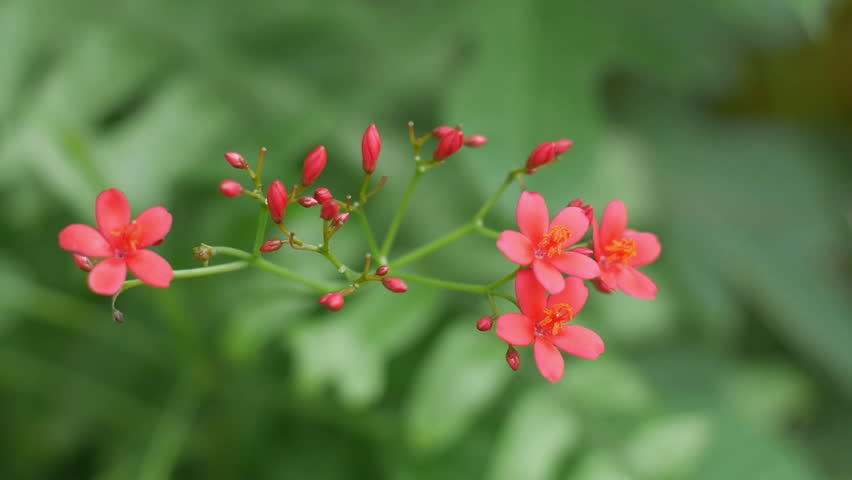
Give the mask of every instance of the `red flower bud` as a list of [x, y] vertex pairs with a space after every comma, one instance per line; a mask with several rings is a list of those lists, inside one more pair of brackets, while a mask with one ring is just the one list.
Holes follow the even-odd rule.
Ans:
[[247, 163], [243, 156], [236, 152], [228, 152], [224, 154], [224, 155], [229, 164], [233, 167], [239, 169], [244, 169], [247, 167]]
[[332, 199], [323, 203], [321, 212], [320, 217], [325, 220], [331, 220], [335, 218], [339, 213], [339, 207], [338, 202]]
[[279, 224], [284, 221], [288, 199], [288, 195], [285, 186], [279, 180], [275, 180], [268, 189], [267, 194], [267, 201], [270, 213], [274, 222]]
[[382, 281], [383, 285], [389, 290], [395, 293], [405, 293], [408, 289], [406, 284], [401, 279], [394, 277], [385, 277]]
[[607, 284], [599, 278], [594, 278], [592, 282], [599, 292], [606, 294], [611, 294], [618, 289]]
[[86, 272], [90, 272], [94, 267], [93, 263], [89, 257], [75, 253], [73, 255], [73, 259], [78, 268]]
[[493, 323], [493, 317], [487, 316], [479, 319], [477, 323], [476, 328], [481, 331], [488, 331], [492, 329]]
[[306, 208], [309, 208], [317, 205], [320, 203], [315, 198], [307, 196], [303, 196], [297, 200], [300, 205]]
[[341, 309], [344, 305], [345, 300], [343, 295], [339, 292], [333, 292], [325, 294], [319, 301], [319, 304], [326, 306], [329, 310], [333, 311], [337, 311]]
[[463, 132], [458, 130], [453, 129], [453, 131], [447, 133], [439, 139], [440, 141], [433, 155], [433, 160], [439, 162], [444, 160], [458, 151], [462, 147], [464, 140]]
[[577, 198], [569, 203], [567, 206], [570, 207], [576, 207], [581, 208], [583, 207], [585, 203], [583, 199], [581, 198]]
[[387, 274], [389, 272], [390, 268], [390, 267], [386, 265], [381, 265], [383, 266], [378, 267], [375, 273], [375, 275], [379, 276], [383, 276]]
[[556, 157], [556, 142], [546, 142], [539, 145], [532, 153], [528, 159], [526, 166], [528, 171], [532, 170], [549, 163]]
[[314, 197], [320, 204], [325, 203], [333, 199], [331, 192], [326, 188], [319, 188], [314, 192]]
[[468, 147], [473, 148], [477, 148], [485, 145], [489, 142], [486, 136], [475, 134], [470, 136], [465, 139], [464, 144]]
[[221, 182], [219, 187], [220, 191], [224, 196], [233, 198], [242, 195], [243, 188], [238, 182], [231, 180], [225, 180]]
[[519, 369], [521, 361], [520, 357], [517, 351], [513, 346], [509, 346], [506, 353], [505, 357], [508, 364], [512, 370], [516, 371]]
[[573, 145], [573, 141], [569, 139], [560, 139], [555, 142], [555, 151], [558, 156], [570, 150]]
[[277, 251], [279, 249], [284, 245], [284, 241], [277, 239], [269, 239], [260, 247], [260, 251], [266, 253]]
[[307, 156], [304, 163], [302, 179], [302, 186], [309, 186], [313, 184], [325, 168], [327, 161], [327, 154], [325, 146], [320, 145], [310, 152]]
[[442, 138], [449, 133], [450, 133], [457, 130], [453, 128], [448, 126], [440, 126], [433, 129], [432, 134], [433, 136], [438, 138]]
[[375, 170], [382, 146], [381, 138], [375, 124], [371, 124], [364, 133], [362, 141], [362, 147], [363, 169], [368, 174], [372, 174]]
[[332, 221], [333, 225], [337, 226], [341, 226], [346, 223], [350, 215], [350, 213], [346, 212], [338, 215], [334, 217]]

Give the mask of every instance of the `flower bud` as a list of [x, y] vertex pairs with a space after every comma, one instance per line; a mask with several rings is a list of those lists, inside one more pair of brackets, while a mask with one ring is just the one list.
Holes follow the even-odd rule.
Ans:
[[309, 208], [317, 205], [320, 203], [315, 198], [307, 196], [304, 196], [298, 199], [298, 203], [302, 206], [306, 208]]
[[570, 150], [573, 145], [573, 141], [569, 139], [560, 139], [555, 142], [555, 151], [558, 156]]
[[592, 206], [585, 204], [584, 199], [579, 198], [572, 201], [567, 205], [570, 207], [576, 207], [581, 208], [586, 216], [590, 223], [594, 221], [594, 210]]
[[592, 282], [599, 292], [606, 294], [610, 294], [616, 291], [616, 288], [609, 285], [599, 278], [594, 278]]
[[302, 178], [302, 186], [309, 186], [313, 184], [325, 168], [327, 161], [327, 154], [325, 146], [320, 145], [310, 152], [307, 156], [304, 163]]
[[93, 263], [90, 258], [83, 255], [77, 254], [73, 254], [73, 259], [78, 268], [86, 272], [90, 272], [94, 267]]
[[335, 218], [339, 213], [339, 206], [336, 200], [332, 199], [323, 203], [321, 212], [320, 217], [325, 220], [331, 220]]
[[346, 212], [338, 215], [333, 218], [332, 223], [334, 225], [338, 227], [339, 227], [346, 223], [350, 215], [350, 213]]
[[533, 170], [543, 165], [550, 163], [556, 156], [556, 142], [545, 142], [536, 147], [528, 159], [526, 166], [528, 171]]
[[375, 170], [382, 146], [381, 138], [375, 124], [371, 124], [364, 133], [362, 140], [362, 149], [363, 169], [368, 174], [372, 174]]
[[385, 277], [382, 281], [383, 285], [389, 290], [395, 293], [403, 293], [407, 292], [408, 288], [406, 284], [401, 279], [394, 277]]
[[433, 160], [439, 162], [444, 160], [458, 151], [462, 147], [464, 140], [464, 136], [462, 131], [453, 129], [453, 131], [447, 133], [439, 139], [440, 141], [433, 155]]
[[433, 129], [432, 134], [433, 136], [438, 138], [442, 138], [446, 135], [454, 131], [456, 131], [456, 129], [448, 126], [440, 126]]
[[483, 332], [491, 330], [493, 323], [493, 318], [489, 316], [486, 316], [479, 319], [477, 323], [476, 327], [479, 331], [483, 331]]
[[282, 247], [285, 242], [279, 239], [270, 239], [265, 242], [260, 248], [261, 252], [267, 253], [276, 251]]
[[116, 309], [112, 309], [112, 316], [113, 320], [117, 323], [124, 323], [124, 316], [122, 312]]
[[375, 273], [375, 275], [379, 276], [383, 276], [387, 274], [391, 268], [387, 265], [383, 265], [379, 267], [378, 267]]
[[216, 255], [216, 252], [214, 248], [206, 244], [202, 244], [193, 248], [193, 255], [195, 260], [201, 262], [208, 262], [212, 257]]
[[326, 294], [319, 300], [319, 304], [326, 306], [329, 310], [334, 311], [338, 311], [343, 307], [345, 302], [344, 297], [340, 292], [332, 292]]
[[475, 134], [470, 136], [465, 139], [464, 144], [468, 147], [473, 148], [477, 148], [485, 145], [489, 142], [486, 136]]
[[288, 195], [285, 186], [279, 180], [275, 180], [268, 189], [267, 194], [267, 202], [271, 216], [274, 222], [279, 224], [283, 222], [285, 216], [288, 199]]
[[326, 188], [319, 188], [314, 192], [314, 197], [320, 204], [325, 203], [333, 199], [331, 192]]
[[505, 357], [508, 364], [512, 370], [516, 371], [519, 369], [521, 360], [518, 352], [513, 346], [509, 346], [506, 353]]
[[224, 155], [229, 164], [233, 167], [239, 169], [244, 169], [247, 167], [247, 163], [243, 156], [236, 152], [228, 152], [224, 154]]
[[231, 180], [225, 180], [220, 183], [219, 189], [224, 196], [232, 198], [242, 195], [243, 188], [238, 182]]

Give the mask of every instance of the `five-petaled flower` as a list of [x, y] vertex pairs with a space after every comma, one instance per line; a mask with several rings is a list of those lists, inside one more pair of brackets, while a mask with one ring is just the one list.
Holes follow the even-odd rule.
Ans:
[[500, 316], [497, 321], [497, 335], [512, 346], [527, 346], [533, 343], [536, 363], [543, 376], [552, 382], [557, 382], [562, 378], [564, 371], [564, 360], [559, 350], [581, 358], [594, 359], [604, 352], [604, 344], [600, 337], [593, 331], [578, 325], [568, 325], [582, 309], [588, 297], [588, 289], [580, 278], [572, 277], [567, 279], [565, 288], [558, 294], [548, 296], [546, 291], [537, 280], [532, 270], [524, 269], [517, 273], [515, 287], [521, 313], [509, 313]]
[[161, 242], [171, 228], [172, 216], [163, 206], [147, 209], [132, 221], [129, 202], [121, 191], [113, 188], [100, 193], [96, 201], [96, 218], [98, 229], [82, 224], [72, 224], [61, 231], [59, 235], [60, 247], [70, 252], [92, 258], [104, 258], [89, 272], [88, 283], [92, 291], [101, 295], [115, 295], [121, 290], [128, 268], [143, 282], [151, 286], [162, 288], [168, 287], [174, 275], [172, 268], [168, 262], [156, 253], [145, 249]]
[[591, 279], [600, 275], [600, 270], [596, 262], [583, 254], [565, 250], [580, 240], [587, 233], [589, 221], [583, 210], [577, 207], [566, 207], [551, 222], [546, 204], [541, 194], [532, 192], [522, 192], [517, 208], [517, 219], [520, 231], [503, 231], [497, 242], [498, 248], [509, 260], [520, 265], [531, 265], [536, 278], [552, 294], [559, 293], [565, 285], [564, 273], [584, 279]]
[[594, 254], [600, 265], [601, 275], [599, 280], [605, 292], [620, 289], [628, 295], [642, 299], [655, 299], [658, 288], [650, 278], [636, 269], [651, 263], [659, 257], [661, 250], [661, 245], [656, 235], [627, 229], [628, 217], [626, 207], [622, 201], [616, 200], [609, 203], [605, 211], [600, 227], [595, 220], [593, 227]]

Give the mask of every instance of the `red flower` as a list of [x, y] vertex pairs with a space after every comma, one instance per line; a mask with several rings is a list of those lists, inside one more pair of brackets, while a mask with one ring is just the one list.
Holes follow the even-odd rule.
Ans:
[[497, 242], [497, 246], [509, 260], [520, 265], [531, 265], [537, 279], [550, 293], [559, 293], [566, 283], [562, 273], [576, 276], [583, 279], [591, 279], [600, 275], [600, 269], [594, 260], [580, 253], [565, 250], [579, 241], [585, 234], [588, 229], [589, 221], [582, 209], [575, 207], [564, 208], [550, 223], [548, 210], [545, 201], [539, 193], [523, 192], [517, 205], [517, 220], [521, 231], [503, 231]]
[[636, 269], [654, 262], [660, 255], [661, 245], [656, 235], [626, 229], [628, 217], [626, 207], [622, 201], [616, 200], [609, 203], [606, 209], [600, 227], [596, 221], [593, 223], [594, 245], [594, 253], [601, 270], [599, 290], [612, 292], [619, 288], [628, 295], [642, 299], [655, 299], [658, 288], [652, 280]]
[[516, 293], [522, 313], [509, 313], [500, 316], [497, 321], [497, 335], [512, 346], [527, 346], [534, 343], [534, 352], [537, 365], [543, 376], [552, 382], [557, 382], [562, 378], [564, 371], [564, 360], [559, 350], [581, 358], [594, 359], [604, 352], [604, 343], [596, 333], [586, 328], [576, 325], [566, 325], [584, 308], [588, 295], [588, 289], [579, 278], [567, 278], [566, 286], [559, 294], [548, 296], [546, 291], [540, 284], [531, 270], [526, 269], [518, 272], [515, 285]]
[[153, 287], [167, 288], [174, 276], [172, 268], [168, 262], [156, 253], [144, 249], [162, 241], [171, 228], [172, 217], [164, 207], [160, 206], [147, 209], [131, 222], [131, 210], [126, 196], [119, 189], [110, 189], [100, 193], [96, 201], [96, 217], [98, 229], [82, 224], [72, 224], [61, 231], [59, 235], [60, 247], [70, 252], [92, 258], [105, 258], [93, 268], [88, 277], [88, 284], [92, 291], [101, 295], [114, 295], [121, 290], [128, 268], [143, 282]]

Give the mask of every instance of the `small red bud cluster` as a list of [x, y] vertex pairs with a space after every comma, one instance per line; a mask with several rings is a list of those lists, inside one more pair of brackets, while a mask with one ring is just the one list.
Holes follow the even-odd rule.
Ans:
[[526, 169], [527, 173], [531, 174], [536, 172], [538, 168], [555, 163], [560, 158], [559, 156], [567, 152], [573, 145], [573, 141], [568, 139], [561, 139], [554, 142], [546, 142], [537, 146], [529, 157], [526, 164]]
[[432, 130], [431, 135], [439, 139], [439, 142], [433, 154], [433, 162], [441, 162], [459, 151], [463, 145], [472, 148], [477, 148], [487, 144], [488, 140], [485, 136], [478, 134], [471, 135], [466, 137], [461, 129], [447, 126], [439, 126]]

